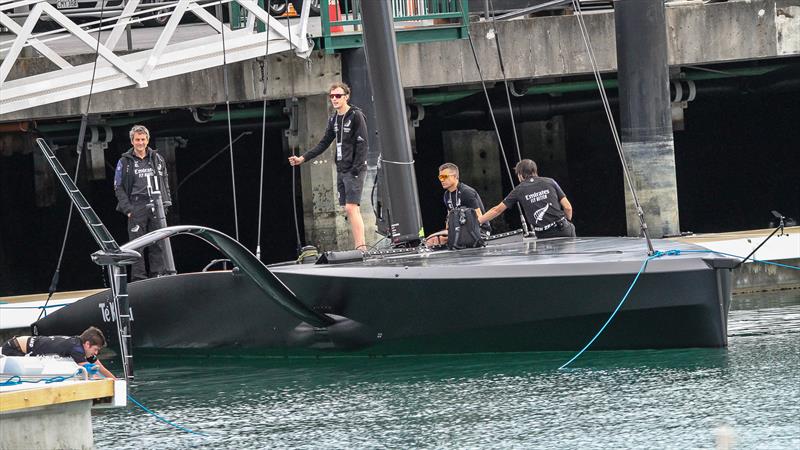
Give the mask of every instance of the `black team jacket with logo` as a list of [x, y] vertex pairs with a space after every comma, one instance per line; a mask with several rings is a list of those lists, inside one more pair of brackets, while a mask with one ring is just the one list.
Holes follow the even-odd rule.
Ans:
[[343, 124], [343, 128], [341, 132], [342, 158], [335, 161], [337, 172], [342, 173], [351, 173], [356, 176], [366, 163], [368, 148], [368, 137], [365, 117], [363, 113], [358, 107], [351, 105], [349, 109], [341, 119], [335, 111], [329, 118], [325, 134], [319, 143], [313, 148], [302, 155], [305, 161], [312, 159], [324, 152], [336, 139], [340, 132], [339, 126]]
[[[134, 181], [134, 174], [133, 169], [135, 161], [140, 160], [133, 153], [132, 147], [120, 157], [115, 170], [114, 185], [115, 194], [118, 201], [116, 210], [126, 215], [134, 210], [129, 198], [131, 193]], [[171, 196], [169, 188], [166, 166], [164, 158], [155, 150], [148, 147], [146, 151], [146, 158], [154, 169], [159, 179], [159, 184], [162, 194], [162, 200], [165, 202], [171, 202]]]

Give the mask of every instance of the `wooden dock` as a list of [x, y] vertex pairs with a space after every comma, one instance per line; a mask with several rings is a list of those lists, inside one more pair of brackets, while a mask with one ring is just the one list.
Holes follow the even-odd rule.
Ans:
[[[54, 448], [93, 449], [93, 435], [91, 417], [91, 409], [97, 405], [124, 407], [127, 397], [126, 382], [121, 380], [101, 379], [103, 380], [70, 380], [44, 385], [25, 383], [0, 387], [0, 421], [2, 421], [2, 433], [0, 433], [0, 448], [5, 449], [30, 448]], [[3, 381], [10, 377], [4, 374]]]
[[[777, 233], [758, 250], [745, 264], [734, 270], [734, 294], [800, 288], [800, 271], [751, 261], [753, 259], [795, 266], [800, 265], [800, 227], [785, 227], [782, 233]], [[773, 229], [754, 230], [720, 233], [699, 234], [677, 238], [675, 240], [700, 246], [716, 251], [743, 257], [751, 253], [772, 233]]]

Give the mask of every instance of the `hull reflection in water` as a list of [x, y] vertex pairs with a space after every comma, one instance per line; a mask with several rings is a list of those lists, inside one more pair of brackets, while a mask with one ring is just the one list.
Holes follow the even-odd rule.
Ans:
[[[644, 240], [633, 238], [563, 238], [525, 241], [516, 235], [479, 249], [389, 254], [341, 264], [281, 264], [268, 267], [305, 306], [338, 321], [330, 327], [310, 326], [271, 299], [248, 277], [237, 271], [192, 273], [146, 280], [128, 285], [133, 313], [133, 346], [139, 350], [182, 354], [220, 352], [254, 355], [302, 355], [357, 354], [370, 355], [577, 350], [586, 344], [610, 316], [647, 258]], [[616, 317], [594, 344], [591, 349], [616, 349], [726, 347], [727, 317], [730, 301], [730, 260], [707, 253], [684, 253], [651, 260]], [[92, 324], [105, 323], [109, 336], [115, 335], [106, 293], [100, 292], [55, 313], [36, 323], [39, 334], [68, 334]], [[694, 246], [667, 240], [655, 240], [656, 249], [697, 250]]]

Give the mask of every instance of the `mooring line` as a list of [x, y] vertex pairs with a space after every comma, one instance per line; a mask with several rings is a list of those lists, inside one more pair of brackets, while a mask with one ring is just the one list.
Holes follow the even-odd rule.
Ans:
[[144, 411], [152, 415], [157, 419], [173, 427], [189, 433], [207, 437], [207, 434], [202, 432], [192, 430], [170, 421], [164, 418], [158, 414], [149, 409], [138, 401], [132, 396], [128, 393], [127, 398]]
[[[559, 367], [560, 371], [568, 366], [586, 351], [604, 331], [614, 318], [628, 297], [640, 276], [645, 271], [648, 264], [651, 260], [659, 258], [663, 256], [676, 256], [682, 253], [711, 253], [741, 259], [745, 257], [712, 250], [680, 250], [674, 249], [666, 251], [655, 251], [653, 255], [647, 257], [626, 292], [613, 312], [599, 330], [583, 348], [568, 361]], [[800, 271], [800, 267], [786, 264], [777, 263], [755, 259], [751, 260], [755, 262], [787, 268]]]
[[47, 305], [39, 306], [0, 306], [0, 309], [45, 309], [59, 307], [67, 306], [71, 304], [72, 303], [70, 303], [66, 304]]

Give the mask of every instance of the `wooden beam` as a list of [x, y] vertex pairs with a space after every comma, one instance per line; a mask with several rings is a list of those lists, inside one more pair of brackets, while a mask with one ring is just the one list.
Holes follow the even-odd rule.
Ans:
[[0, 413], [27, 408], [39, 407], [85, 400], [113, 397], [114, 393], [114, 381], [109, 379], [101, 380], [79, 381], [67, 384], [55, 385], [50, 385], [28, 389], [0, 393]]

